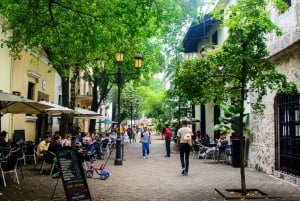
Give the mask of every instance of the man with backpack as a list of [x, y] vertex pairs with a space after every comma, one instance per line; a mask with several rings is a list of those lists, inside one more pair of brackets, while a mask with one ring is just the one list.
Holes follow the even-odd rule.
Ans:
[[163, 132], [166, 146], [166, 150], [167, 154], [166, 153], [165, 157], [170, 157], [170, 145], [172, 136], [172, 132], [171, 129], [170, 129], [168, 124], [165, 124], [165, 126]]

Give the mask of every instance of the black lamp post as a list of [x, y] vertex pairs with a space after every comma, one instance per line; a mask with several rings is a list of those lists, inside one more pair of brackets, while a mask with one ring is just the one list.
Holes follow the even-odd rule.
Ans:
[[[116, 74], [116, 81], [118, 89], [117, 100], [117, 105], [118, 103], [117, 110], [118, 115], [117, 118], [117, 126], [118, 130], [117, 130], [116, 149], [116, 158], [114, 164], [117, 165], [122, 165], [122, 161], [123, 155], [121, 158], [121, 133], [120, 135], [121, 127], [121, 122], [120, 103], [121, 91], [123, 83], [123, 76], [127, 75], [131, 76], [136, 75], [136, 73], [123, 73], [122, 74], [121, 69], [123, 58], [123, 53], [118, 53], [116, 57], [116, 60], [118, 64], [118, 70]], [[141, 67], [143, 58], [141, 54], [136, 54], [134, 58], [135, 58], [135, 67], [137, 71], [137, 74], [138, 74]]]

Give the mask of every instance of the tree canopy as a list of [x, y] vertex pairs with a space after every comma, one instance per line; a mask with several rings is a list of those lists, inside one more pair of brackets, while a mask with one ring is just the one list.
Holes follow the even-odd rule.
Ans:
[[[137, 0], [115, 0], [111, 1], [95, 0], [20, 0], [16, 1], [2, 0], [0, 3], [0, 12], [7, 20], [1, 28], [4, 33], [11, 31], [12, 35], [8, 35], [8, 39], [0, 42], [10, 47], [12, 55], [18, 56], [20, 51], [26, 46], [41, 52], [47, 56], [51, 65], [62, 76], [62, 87], [64, 95], [62, 101], [64, 106], [69, 106], [68, 86], [70, 73], [74, 71], [73, 84], [78, 75], [77, 71], [81, 70], [93, 73], [89, 80], [95, 84], [94, 88], [101, 87], [100, 93], [105, 96], [111, 87], [107, 79], [103, 79], [104, 72], [115, 72], [115, 53], [120, 52], [125, 53], [122, 72], [134, 72], [133, 63], [133, 55], [138, 52], [144, 55], [144, 66], [141, 71], [148, 73], [161, 67], [162, 60], [157, 57], [161, 53], [159, 48], [148, 48], [154, 46], [154, 39], [160, 39], [164, 38], [165, 34], [177, 30], [173, 27], [180, 27], [188, 19], [196, 13], [197, 1], [191, 0], [174, 1], [172, 0], [155, 0], [151, 1]], [[100, 69], [96, 61], [101, 61], [105, 68]], [[98, 104], [93, 102], [93, 109], [97, 109]], [[72, 101], [74, 106], [74, 86]]]

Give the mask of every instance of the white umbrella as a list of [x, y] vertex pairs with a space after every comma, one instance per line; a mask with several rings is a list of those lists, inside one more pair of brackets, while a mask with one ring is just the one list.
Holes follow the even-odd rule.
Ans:
[[75, 112], [74, 114], [75, 118], [80, 119], [101, 119], [104, 117], [99, 114], [93, 111], [77, 107], [75, 107]]
[[[21, 113], [32, 114], [38, 114], [43, 113], [44, 110], [50, 108], [50, 106], [42, 104], [39, 103], [32, 100], [27, 99], [23, 97], [0, 91], [0, 113], [8, 113], [17, 114]], [[2, 114], [0, 117], [0, 131], [1, 129], [1, 118]]]
[[[45, 128], [46, 119], [45, 119], [44, 115], [59, 116], [57, 115], [66, 114], [74, 113], [74, 110], [70, 109], [71, 108], [66, 107], [56, 104], [46, 101], [39, 101], [39, 103], [50, 107], [50, 108], [44, 110], [42, 114], [43, 114], [42, 128], [42, 132], [44, 132]], [[44, 133], [41, 134], [44, 135]]]
[[42, 113], [45, 109], [52, 108], [48, 105], [41, 104], [32, 100], [27, 99], [23, 97], [4, 92], [0, 91], [0, 112], [3, 113], [11, 113], [16, 114], [21, 113], [34, 114], [38, 114]]
[[40, 104], [46, 105], [51, 107], [52, 108], [48, 108], [44, 110], [44, 114], [45, 112], [46, 114], [54, 116], [63, 114], [67, 114], [74, 113], [74, 110], [70, 109], [71, 108], [65, 107], [60, 105], [45, 101], [39, 101]]

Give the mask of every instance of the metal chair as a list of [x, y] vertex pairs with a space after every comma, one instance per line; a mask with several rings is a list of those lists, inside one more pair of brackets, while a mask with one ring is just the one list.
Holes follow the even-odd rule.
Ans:
[[110, 148], [110, 144], [109, 139], [103, 139], [101, 142], [101, 149], [103, 154], [107, 156], [109, 155]]
[[231, 151], [231, 145], [227, 145], [225, 149], [225, 160], [223, 161], [230, 163], [231, 163], [231, 154], [232, 156]]
[[11, 147], [2, 147], [1, 150], [1, 158], [4, 158], [9, 155], [10, 151], [11, 151]]
[[231, 152], [230, 150], [230, 153], [228, 149], [230, 149], [230, 145], [226, 144], [228, 145], [223, 145], [219, 146], [221, 145], [216, 146], [216, 150], [214, 160], [216, 163], [220, 161], [221, 159], [223, 162], [223, 163], [227, 161], [227, 156], [229, 156], [228, 154], [232, 153]]
[[196, 143], [195, 145], [194, 143], [194, 148], [192, 158], [193, 158], [193, 160], [196, 155], [199, 160], [201, 154], [205, 152], [207, 149], [202, 143]]
[[44, 170], [48, 170], [47, 166], [49, 166], [50, 164], [51, 168], [50, 170], [50, 174], [51, 176], [54, 169], [56, 162], [56, 154], [50, 151], [46, 151], [43, 155], [43, 161], [42, 166], [40, 172], [40, 174], [42, 174]]
[[17, 166], [19, 157], [16, 155], [11, 155], [9, 154], [8, 156], [2, 159], [1, 158], [0, 165], [0, 169], [4, 185], [6, 188], [6, 177], [5, 179], [6, 174], [8, 174], [13, 173], [16, 180], [19, 185], [19, 180], [17, 170]]
[[21, 172], [22, 178], [24, 178], [22, 166], [22, 160], [25, 166], [26, 165], [25, 156], [25, 155], [22, 148], [19, 146], [15, 146], [17, 147], [13, 147], [10, 152], [9, 155], [14, 155], [18, 157], [17, 164], [17, 165], [19, 164]]
[[29, 141], [25, 142], [25, 143], [23, 147], [22, 146], [25, 156], [25, 162], [26, 160], [27, 159], [32, 159], [35, 165], [37, 164], [37, 159], [36, 146], [32, 141]]
[[204, 152], [206, 153], [205, 155], [205, 159], [211, 159], [215, 161], [218, 154], [218, 150], [216, 144], [215, 146], [209, 147], [206, 148], [208, 149]]

